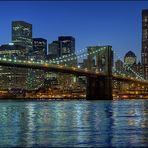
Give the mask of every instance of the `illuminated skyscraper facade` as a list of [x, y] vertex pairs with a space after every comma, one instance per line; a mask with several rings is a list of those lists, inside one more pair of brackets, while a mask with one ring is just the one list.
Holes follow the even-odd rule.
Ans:
[[61, 36], [58, 38], [60, 51], [60, 56], [70, 54], [75, 52], [75, 38], [74, 38], [71, 36]]
[[35, 59], [39, 59], [44, 60], [47, 54], [47, 40], [42, 38], [33, 38], [33, 49], [32, 54], [34, 55], [32, 55]]
[[[0, 66], [0, 89], [4, 89], [9, 90], [15, 88], [26, 89], [26, 80], [27, 72], [28, 72], [26, 68], [10, 67], [4, 66]], [[21, 59], [21, 60], [25, 59], [25, 50], [27, 49], [19, 45], [7, 44], [0, 46], [0, 57], [11, 58], [12, 60], [17, 59]]]
[[52, 59], [56, 58], [60, 56], [59, 43], [58, 41], [53, 41], [52, 43], [48, 44], [48, 59]]
[[[26, 48], [26, 59], [30, 58], [30, 57], [29, 53], [32, 52], [33, 48], [32, 37], [32, 24], [26, 23], [28, 22], [20, 21], [13, 21], [12, 24], [12, 41], [14, 44], [15, 45], [20, 45]], [[27, 69], [28, 73], [27, 71], [26, 76], [27, 79], [24, 81], [26, 81], [26, 85], [27, 89], [30, 89], [31, 88], [30, 84], [31, 80], [30, 82], [30, 76], [31, 70], [29, 69]]]
[[75, 38], [71, 36], [59, 36], [58, 39], [59, 44], [59, 48], [60, 56], [62, 56], [70, 54], [74, 54], [73, 57], [73, 61], [69, 62], [68, 61], [68, 65], [65, 60], [65, 64], [63, 61], [63, 64], [71, 66], [76, 66], [77, 62], [77, 59], [75, 53]]
[[20, 45], [26, 47], [26, 50], [27, 52], [32, 50], [32, 24], [26, 23], [28, 22], [20, 21], [13, 21], [12, 24], [12, 42], [16, 45]]
[[143, 10], [142, 13], [142, 51], [141, 56], [143, 66], [144, 65], [148, 65], [148, 8], [147, 10]]
[[146, 9], [142, 11], [142, 44], [141, 59], [144, 70], [144, 73], [143, 74], [145, 79], [148, 79], [148, 9]]

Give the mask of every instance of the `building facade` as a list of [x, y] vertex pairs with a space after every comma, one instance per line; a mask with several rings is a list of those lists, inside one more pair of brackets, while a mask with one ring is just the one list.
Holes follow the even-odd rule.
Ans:
[[138, 72], [136, 73], [142, 77], [142, 78], [146, 77], [144, 75], [144, 71], [145, 69], [143, 65], [139, 62], [137, 63], [139, 64], [134, 65], [133, 69], [134, 69], [135, 72]]
[[[26, 89], [26, 82], [28, 70], [25, 68], [20, 68], [5, 66], [0, 66], [0, 89], [8, 90], [16, 88], [22, 89]], [[3, 58], [11, 58], [13, 60], [17, 59], [21, 59], [21, 60], [25, 59], [25, 54], [26, 48], [23, 47], [19, 45], [15, 45], [11, 44], [12, 45], [7, 44], [5, 45], [1, 45], [0, 48], [0, 57]]]
[[52, 59], [57, 58], [61, 55], [60, 54], [59, 41], [53, 41], [52, 43], [48, 44], [48, 59]]
[[142, 13], [142, 49], [141, 56], [142, 64], [144, 65], [148, 65], [148, 8], [147, 10], [143, 10]]
[[[76, 66], [77, 64], [77, 57], [75, 53], [75, 38], [71, 36], [59, 36], [58, 39], [59, 44], [60, 56], [66, 56], [66, 55], [73, 54], [73, 56], [74, 57], [70, 58], [74, 60], [68, 61], [68, 56], [67, 58], [65, 57], [63, 60], [62, 64], [69, 66]], [[65, 61], [67, 62], [64, 62]]]
[[136, 64], [137, 60], [137, 58], [134, 52], [130, 51], [126, 53], [124, 57], [124, 63], [128, 65], [132, 65]]
[[115, 63], [115, 67], [118, 72], [123, 73], [124, 71], [124, 65], [122, 61], [121, 60], [117, 60]]
[[[31, 51], [29, 51], [28, 55], [29, 59], [39, 61], [43, 60], [44, 61], [46, 57], [47, 51], [47, 40], [42, 38], [33, 38], [33, 50]], [[28, 90], [34, 90], [39, 88], [43, 85], [44, 81], [45, 72], [42, 70], [37, 70], [32, 69], [28, 70], [27, 80], [27, 84]]]
[[71, 36], [60, 36], [58, 37], [60, 52], [60, 56], [61, 56], [73, 53], [75, 52], [75, 38]]
[[12, 24], [12, 42], [16, 45], [20, 45], [26, 47], [27, 52], [32, 50], [32, 24], [26, 23], [28, 22], [20, 21], [13, 21]]
[[148, 79], [148, 9], [146, 9], [142, 11], [142, 43], [141, 58], [141, 62], [143, 69], [143, 75], [145, 79]]
[[39, 59], [44, 60], [47, 54], [47, 40], [42, 38], [33, 38], [33, 51], [30, 53], [33, 58], [35, 59]]

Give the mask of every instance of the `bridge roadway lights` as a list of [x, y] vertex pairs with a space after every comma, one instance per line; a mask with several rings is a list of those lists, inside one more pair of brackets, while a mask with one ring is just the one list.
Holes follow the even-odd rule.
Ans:
[[88, 77], [87, 80], [87, 84], [86, 99], [89, 100], [112, 100], [112, 77], [106, 76], [99, 76], [97, 77]]

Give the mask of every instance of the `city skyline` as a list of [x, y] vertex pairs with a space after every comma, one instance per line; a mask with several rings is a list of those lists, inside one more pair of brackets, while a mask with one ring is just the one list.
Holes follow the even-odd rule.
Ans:
[[[113, 49], [119, 53], [122, 57], [130, 50], [134, 51], [139, 60], [141, 55], [142, 21], [142, 15], [141, 17], [142, 10], [148, 8], [148, 2], [104, 2], [100, 1], [90, 2], [55, 2], [51, 1], [37, 2], [7, 2], [1, 2], [0, 8], [1, 12], [0, 16], [1, 20], [1, 33], [4, 37], [0, 39], [0, 44], [6, 44], [11, 42], [11, 25], [12, 21], [19, 20], [25, 21], [33, 25], [33, 38], [38, 38], [38, 37], [47, 39], [48, 43], [50, 43], [54, 40], [56, 40], [58, 36], [68, 35], [73, 36], [76, 40], [76, 50], [79, 50], [88, 46], [99, 45], [109, 45], [113, 46]], [[6, 17], [4, 19], [4, 13]], [[6, 11], [11, 10], [13, 11]]]

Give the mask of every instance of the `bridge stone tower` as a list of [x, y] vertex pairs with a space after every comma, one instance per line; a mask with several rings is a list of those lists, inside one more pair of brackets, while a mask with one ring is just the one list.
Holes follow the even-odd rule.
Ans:
[[[88, 54], [88, 69], [93, 71], [96, 70], [99, 72], [104, 74], [105, 75], [97, 76], [91, 76], [87, 77], [87, 86], [86, 99], [91, 100], [111, 100], [112, 98], [112, 75], [113, 57], [112, 46], [94, 46], [88, 48], [88, 53], [92, 53], [92, 52], [97, 50], [99, 51], [94, 54]], [[94, 59], [96, 63], [95, 65], [94, 63]]]

